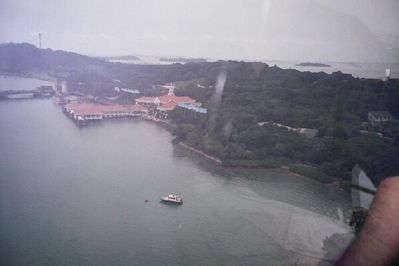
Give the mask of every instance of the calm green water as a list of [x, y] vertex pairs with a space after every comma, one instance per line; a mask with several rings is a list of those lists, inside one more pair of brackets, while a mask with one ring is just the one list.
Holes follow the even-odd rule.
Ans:
[[[0, 265], [244, 265], [281, 265], [310, 255], [286, 240], [296, 237], [297, 232], [280, 228], [282, 224], [289, 224], [293, 213], [303, 215], [314, 221], [315, 217], [323, 217], [333, 224], [339, 224], [339, 208], [347, 215], [350, 206], [349, 195], [341, 191], [320, 185], [311, 181], [270, 171], [258, 170], [230, 170], [211, 168], [175, 149], [170, 142], [171, 134], [157, 125], [139, 119], [103, 121], [85, 128], [78, 128], [50, 100], [0, 101]], [[181, 194], [184, 199], [184, 206], [163, 205], [159, 201], [159, 196], [173, 192]], [[283, 236], [274, 235], [274, 228], [285, 232]]]

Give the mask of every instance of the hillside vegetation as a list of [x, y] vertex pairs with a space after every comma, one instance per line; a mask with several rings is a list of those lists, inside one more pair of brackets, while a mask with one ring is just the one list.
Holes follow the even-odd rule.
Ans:
[[[331, 177], [349, 178], [352, 167], [358, 162], [377, 183], [383, 177], [399, 173], [399, 125], [395, 119], [384, 125], [373, 129], [368, 133], [360, 132], [360, 123], [367, 120], [367, 112], [386, 110], [395, 117], [399, 117], [399, 85], [397, 81], [385, 82], [378, 80], [359, 79], [339, 72], [331, 74], [302, 72], [271, 67], [265, 64], [229, 61], [207, 62], [192, 62], [185, 64], [157, 65], [133, 65], [106, 62], [102, 60], [67, 52], [38, 49], [28, 44], [0, 44], [0, 72], [17, 75], [35, 75], [39, 73], [45, 73], [55, 78], [66, 80], [70, 91], [78, 91], [97, 96], [115, 96], [115, 80], [119, 80], [117, 85], [140, 90], [143, 95], [159, 95], [160, 91], [152, 86], [170, 82], [184, 81], [179, 84], [176, 94], [189, 96], [203, 103], [209, 110], [208, 115], [188, 118], [175, 111], [171, 116], [175, 126], [174, 133], [177, 141], [183, 141], [195, 147], [222, 159], [225, 165], [277, 167], [284, 165], [301, 174], [315, 176], [327, 180]], [[319, 134], [311, 138], [269, 123], [259, 127], [258, 122], [274, 122], [292, 127], [317, 129]], [[383, 137], [376, 134], [377, 131], [382, 133]]]
[[[179, 126], [175, 132], [177, 137], [222, 159], [227, 165], [260, 166], [272, 167], [290, 164], [292, 169], [302, 173], [319, 171], [329, 176], [349, 178], [351, 170], [357, 162], [377, 181], [384, 177], [397, 174], [399, 170], [399, 123], [394, 120], [367, 133], [360, 133], [360, 123], [367, 120], [368, 111], [386, 110], [397, 117], [399, 109], [399, 85], [376, 80], [357, 79], [350, 75], [337, 72], [330, 75], [323, 73], [300, 72], [295, 70], [286, 70], [257, 63], [226, 62], [224, 66], [226, 74], [226, 80], [220, 102], [214, 102], [215, 88], [199, 88], [192, 83], [178, 92], [199, 99], [205, 102], [210, 111], [207, 117], [194, 122], [175, 113], [174, 119]], [[268, 124], [259, 127], [258, 122], [272, 121], [293, 127], [319, 129], [315, 138], [308, 138], [295, 132]], [[377, 135], [376, 131], [383, 133], [383, 137]]]

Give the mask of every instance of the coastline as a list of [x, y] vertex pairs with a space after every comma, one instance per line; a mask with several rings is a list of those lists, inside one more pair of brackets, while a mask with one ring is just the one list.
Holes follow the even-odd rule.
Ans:
[[[50, 152], [44, 153], [41, 145], [31, 145], [35, 152], [44, 156], [29, 164], [30, 153], [15, 154], [13, 160], [7, 161], [7, 166], [11, 168], [19, 162], [28, 162], [27, 167], [35, 167], [31, 173], [23, 174], [10, 170], [14, 175], [8, 191], [17, 199], [19, 194], [14, 192], [15, 180], [27, 180], [21, 183], [20, 193], [24, 192], [28, 180], [32, 182], [32, 189], [39, 189], [39, 193], [27, 193], [35, 207], [30, 214], [35, 217], [41, 217], [43, 208], [37, 195], [51, 195], [43, 198], [53, 208], [51, 213], [62, 213], [63, 202], [70, 202], [78, 210], [73, 213], [82, 218], [82, 223], [77, 223], [76, 216], [61, 220], [67, 229], [78, 232], [80, 224], [87, 225], [87, 215], [81, 212], [82, 208], [97, 217], [114, 217], [110, 219], [98, 219], [103, 223], [96, 227], [99, 236], [98, 241], [103, 241], [101, 230], [112, 222], [121, 233], [135, 229], [142, 242], [146, 243], [146, 234], [139, 234], [147, 224], [157, 226], [161, 232], [169, 228], [158, 242], [167, 241], [176, 236], [176, 227], [158, 221], [168, 221], [173, 225], [175, 220], [180, 220], [184, 223], [182, 232], [189, 241], [193, 237], [192, 228], [200, 228], [194, 233], [200, 235], [203, 231], [201, 226], [209, 222], [210, 230], [205, 236], [215, 235], [214, 242], [210, 248], [217, 247], [222, 243], [232, 243], [238, 239], [236, 235], [246, 235], [255, 236], [255, 240], [244, 238], [250, 247], [263, 249], [268, 242], [279, 248], [280, 243], [288, 243], [287, 247], [294, 248], [296, 238], [302, 239], [310, 236], [322, 240], [318, 233], [319, 227], [306, 227], [306, 221], [317, 222], [329, 232], [340, 225], [337, 220], [337, 208], [343, 209], [346, 218], [349, 212], [346, 208], [349, 197], [340, 193], [330, 193], [326, 187], [299, 178], [276, 174], [267, 170], [259, 170], [249, 173], [244, 169], [237, 171], [224, 170], [217, 167], [207, 167], [207, 162], [194, 155], [184, 155], [183, 150], [175, 154], [170, 143], [171, 135], [162, 128], [141, 119], [106, 120], [93, 125], [90, 129], [79, 130], [65, 117], [50, 100], [44, 102], [32, 101], [17, 105], [28, 108], [12, 108], [16, 114], [22, 111], [38, 110], [36, 121], [47, 121], [39, 124], [24, 120], [10, 125], [19, 128], [28, 128], [35, 136], [25, 134], [21, 136], [13, 134], [16, 128], [6, 127], [5, 136], [13, 136], [13, 142], [7, 142], [7, 149], [14, 147], [18, 150], [18, 142], [27, 143], [41, 137], [56, 146], [45, 146]], [[185, 201], [182, 208], [159, 204], [159, 196], [169, 192], [181, 194]], [[53, 186], [63, 198], [55, 204], [50, 203], [54, 191], [47, 186], [37, 186], [37, 182], [53, 184], [55, 177], [60, 184], [67, 182], [67, 186]], [[66, 165], [57, 170], [49, 172], [45, 165], [36, 162], [47, 161], [56, 166], [62, 158]], [[60, 227], [58, 219], [53, 219], [51, 226], [55, 235]], [[7, 221], [10, 229], [15, 227], [15, 218], [12, 214]], [[81, 159], [94, 158], [98, 168], [94, 169], [92, 160], [81, 162]], [[125, 241], [123, 234], [116, 233], [123, 240], [115, 239], [115, 247], [119, 247], [117, 241]], [[270, 217], [281, 222], [265, 222], [265, 218]], [[205, 246], [209, 244], [208, 238], [199, 238]], [[132, 238], [128, 244], [135, 246], [136, 238]], [[67, 142], [72, 148], [63, 149]], [[54, 156], [54, 148], [61, 157]], [[45, 242], [43, 250], [48, 250], [48, 246]], [[20, 212], [22, 216], [26, 210], [22, 208]], [[265, 176], [269, 177], [267, 181], [261, 180]], [[214, 210], [223, 210], [222, 215]], [[298, 251], [303, 247], [298, 243]], [[188, 228], [184, 227], [188, 224], [193, 225]], [[287, 231], [290, 237], [284, 237]], [[104, 214], [104, 209], [111, 211]], [[163, 255], [168, 256], [168, 249]], [[321, 250], [322, 244], [316, 246]], [[116, 208], [108, 208], [110, 204]], [[22, 226], [30, 222], [26, 220]], [[69, 228], [70, 224], [77, 228]], [[77, 150], [72, 147], [82, 147]], [[210, 253], [205, 249], [205, 255]], [[254, 223], [248, 224], [249, 219]], [[242, 247], [241, 241], [237, 246]], [[144, 150], [150, 152], [142, 154]], [[147, 247], [143, 247], [144, 254]], [[176, 261], [172, 258], [171, 263]]]
[[238, 164], [236, 165], [224, 165], [224, 162], [220, 159], [210, 155], [187, 144], [183, 142], [179, 142], [176, 146], [182, 147], [186, 151], [191, 152], [195, 154], [200, 156], [208, 161], [213, 163], [224, 168], [230, 168], [239, 167], [253, 169], [259, 168], [264, 169], [275, 171], [291, 175], [311, 181], [326, 186], [334, 187], [337, 189], [342, 189], [340, 186], [340, 181], [338, 178], [334, 178], [328, 182], [324, 181], [324, 182], [316, 177], [309, 176], [298, 173], [294, 171], [287, 165], [281, 164], [280, 166], [274, 167], [257, 166], [253, 167], [243, 166]]
[[145, 121], [151, 122], [170, 132], [172, 132], [174, 126], [175, 125], [167, 121], [158, 119], [156, 120], [150, 117], [141, 116], [137, 118], [139, 118]]
[[[303, 174], [303, 171], [292, 171], [296, 167], [293, 165], [287, 165], [286, 162], [279, 162], [277, 158], [275, 162], [273, 162], [275, 159], [266, 160], [263, 161], [251, 160], [241, 162], [239, 161], [225, 161], [213, 156], [206, 153], [183, 142], [179, 142], [177, 145], [188, 151], [201, 156], [203, 158], [219, 166], [230, 168], [228, 167], [260, 168], [274, 170], [294, 175], [298, 177], [309, 179], [321, 184], [327, 185], [334, 186], [338, 187], [340, 180], [337, 178], [332, 178], [332, 180], [323, 180], [317, 176], [313, 175], [314, 176]], [[175, 125], [171, 122], [158, 119], [154, 120], [149, 117], [141, 117], [141, 119], [154, 122], [170, 132], [172, 131]], [[6, 77], [10, 77], [34, 79], [50, 82], [42, 77], [40, 78], [35, 75], [23, 74], [25, 75], [14, 75], [7, 73], [2, 72], [0, 75]]]
[[201, 155], [202, 157], [207, 159], [219, 165], [222, 165], [222, 161], [219, 159], [203, 152], [186, 144], [183, 142], [179, 142], [177, 145], [196, 154]]
[[[299, 165], [295, 163], [284, 160], [275, 159], [253, 160], [227, 160], [225, 161], [218, 158], [185, 143], [181, 141], [176, 143], [172, 140], [173, 145], [180, 147], [184, 152], [188, 152], [199, 156], [204, 159], [209, 163], [228, 169], [231, 168], [265, 169], [287, 174], [312, 181], [322, 185], [335, 187], [339, 189], [340, 187], [340, 180], [337, 178], [329, 177], [315, 168], [310, 166]], [[174, 125], [172, 122], [145, 116], [140, 116], [141, 119], [155, 124], [172, 133]], [[304, 174], [309, 172], [309, 175]]]

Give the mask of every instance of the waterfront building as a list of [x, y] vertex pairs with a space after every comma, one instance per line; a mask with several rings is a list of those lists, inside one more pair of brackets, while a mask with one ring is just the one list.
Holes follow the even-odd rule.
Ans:
[[165, 112], [171, 111], [175, 109], [177, 105], [177, 103], [176, 103], [172, 101], [157, 107], [157, 110]]
[[145, 106], [134, 104], [136, 105], [120, 105], [116, 104], [110, 105], [97, 104], [85, 103], [77, 103], [73, 104], [68, 104], [64, 106], [64, 112], [72, 119], [76, 121], [86, 121], [101, 120], [107, 118], [119, 118], [124, 117], [143, 116], [148, 114], [148, 110]]
[[374, 126], [383, 123], [388, 122], [390, 119], [391, 121], [391, 116], [389, 112], [385, 111], [374, 111], [368, 113], [368, 119], [371, 123]]
[[159, 118], [163, 119], [167, 119], [168, 113], [176, 108], [180, 104], [185, 104], [189, 105], [198, 104], [193, 99], [187, 96], [177, 96], [173, 94], [164, 95], [157, 97], [153, 97], [143, 96], [136, 99], [136, 104], [144, 106], [149, 108], [152, 115]]
[[157, 97], [152, 97], [144, 96], [140, 97], [135, 100], [136, 104], [137, 104], [156, 107], [168, 104], [169, 103], [173, 102], [177, 105], [178, 104], [183, 104], [181, 103], [190, 104], [195, 103], [195, 100], [187, 96], [181, 96], [171, 95], [167, 94], [169, 95], [165, 95]]
[[164, 95], [159, 97], [160, 103], [162, 105], [167, 104], [171, 102], [173, 102], [177, 104], [190, 104], [195, 103], [195, 100], [187, 96], [181, 96], [171, 95], [167, 94], [169, 95]]
[[189, 103], [191, 104], [184, 103], [180, 103], [179, 105], [178, 103], [178, 107], [184, 110], [188, 110], [195, 113], [206, 114], [207, 114], [207, 109], [197, 105], [198, 104]]
[[204, 117], [207, 113], [207, 109], [202, 107], [200, 103], [192, 103], [190, 104], [182, 103], [177, 105], [174, 112], [181, 114], [186, 117], [194, 120], [198, 118]]
[[154, 101], [156, 97], [153, 97], [144, 96], [140, 97], [135, 100], [136, 104], [142, 105], [145, 106], [151, 106], [155, 105], [155, 102]]

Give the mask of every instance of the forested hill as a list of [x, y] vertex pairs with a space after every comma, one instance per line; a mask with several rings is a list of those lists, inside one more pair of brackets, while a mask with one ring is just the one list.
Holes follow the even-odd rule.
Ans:
[[[399, 118], [399, 85], [397, 81], [372, 80], [355, 78], [348, 74], [337, 72], [332, 74], [304, 72], [293, 70], [286, 70], [260, 63], [226, 61], [163, 65], [133, 65], [108, 62], [68, 52], [37, 49], [29, 44], [1, 44], [0, 49], [0, 72], [18, 75], [39, 72], [66, 79], [69, 90], [76, 90], [98, 96], [118, 96], [113, 86], [122, 86], [140, 90], [143, 95], [160, 95], [160, 91], [153, 89], [153, 85], [162, 84], [166, 82], [178, 82], [178, 87], [174, 93], [181, 95], [187, 95], [203, 103], [209, 110], [208, 115], [196, 119], [183, 117], [178, 114], [170, 115], [176, 127], [174, 133], [178, 140], [184, 141], [195, 147], [220, 158], [229, 165], [266, 166], [271, 167], [285, 165], [290, 165], [290, 169], [306, 175], [344, 177], [348, 178], [352, 168], [356, 163], [360, 164], [373, 179], [377, 181], [384, 177], [399, 173], [399, 125], [396, 119], [375, 127], [362, 128], [361, 123], [367, 121], [368, 113], [372, 111], [387, 111], [395, 118]], [[265, 124], [259, 127], [260, 122], [273, 122], [297, 128], [309, 128], [319, 130], [315, 137], [309, 138], [281, 127]], [[216, 86], [216, 79], [222, 80], [225, 76], [224, 86]], [[133, 99], [120, 99], [127, 102]]]
[[12, 43], [8, 43], [4, 44], [0, 44], [0, 71], [3, 72], [15, 74], [24, 74], [34, 72], [49, 72], [53, 73], [67, 71], [73, 71], [90, 67], [91, 66], [100, 66], [105, 64], [105, 62], [101, 60], [70, 52], [47, 49], [39, 49], [32, 45], [27, 43], [18, 44]]
[[[178, 93], [192, 96], [203, 100], [212, 99], [206, 103], [210, 113], [207, 119], [193, 123], [176, 114], [175, 120], [180, 122], [180, 127], [174, 133], [181, 139], [220, 158], [232, 165], [265, 166], [278, 166], [290, 164], [292, 168], [306, 175], [320, 176], [324, 174], [349, 178], [351, 170], [356, 163], [360, 164], [377, 183], [381, 178], [399, 173], [399, 124], [395, 119], [383, 125], [368, 129], [369, 133], [361, 128], [361, 123], [367, 121], [368, 112], [378, 110], [388, 111], [396, 118], [399, 113], [399, 84], [395, 81], [388, 82], [355, 78], [348, 74], [337, 72], [332, 74], [304, 72], [293, 70], [285, 70], [258, 63], [226, 62], [226, 80], [223, 90], [220, 103], [214, 105], [214, 88], [199, 88], [193, 84], [183, 87]], [[258, 123], [271, 121], [297, 128], [311, 128], [319, 130], [315, 138], [308, 138], [286, 129], [268, 124], [259, 127]]]
[[206, 63], [196, 63], [161, 65], [139, 65], [116, 63], [108, 62], [102, 59], [90, 57], [70, 52], [60, 51], [56, 51], [49, 49], [39, 49], [32, 45], [25, 43], [20, 44], [10, 43], [5, 44], [0, 44], [0, 73], [13, 75], [34, 76], [48, 75], [54, 78], [59, 78], [66, 79], [70, 90], [79, 90], [83, 92], [95, 95], [110, 96], [115, 93], [113, 80], [119, 80], [122, 82], [117, 86], [123, 86], [149, 93], [150, 88], [155, 84], [161, 84], [167, 82], [172, 82], [178, 80], [187, 80], [202, 77], [216, 76], [219, 63], [214, 64]]

